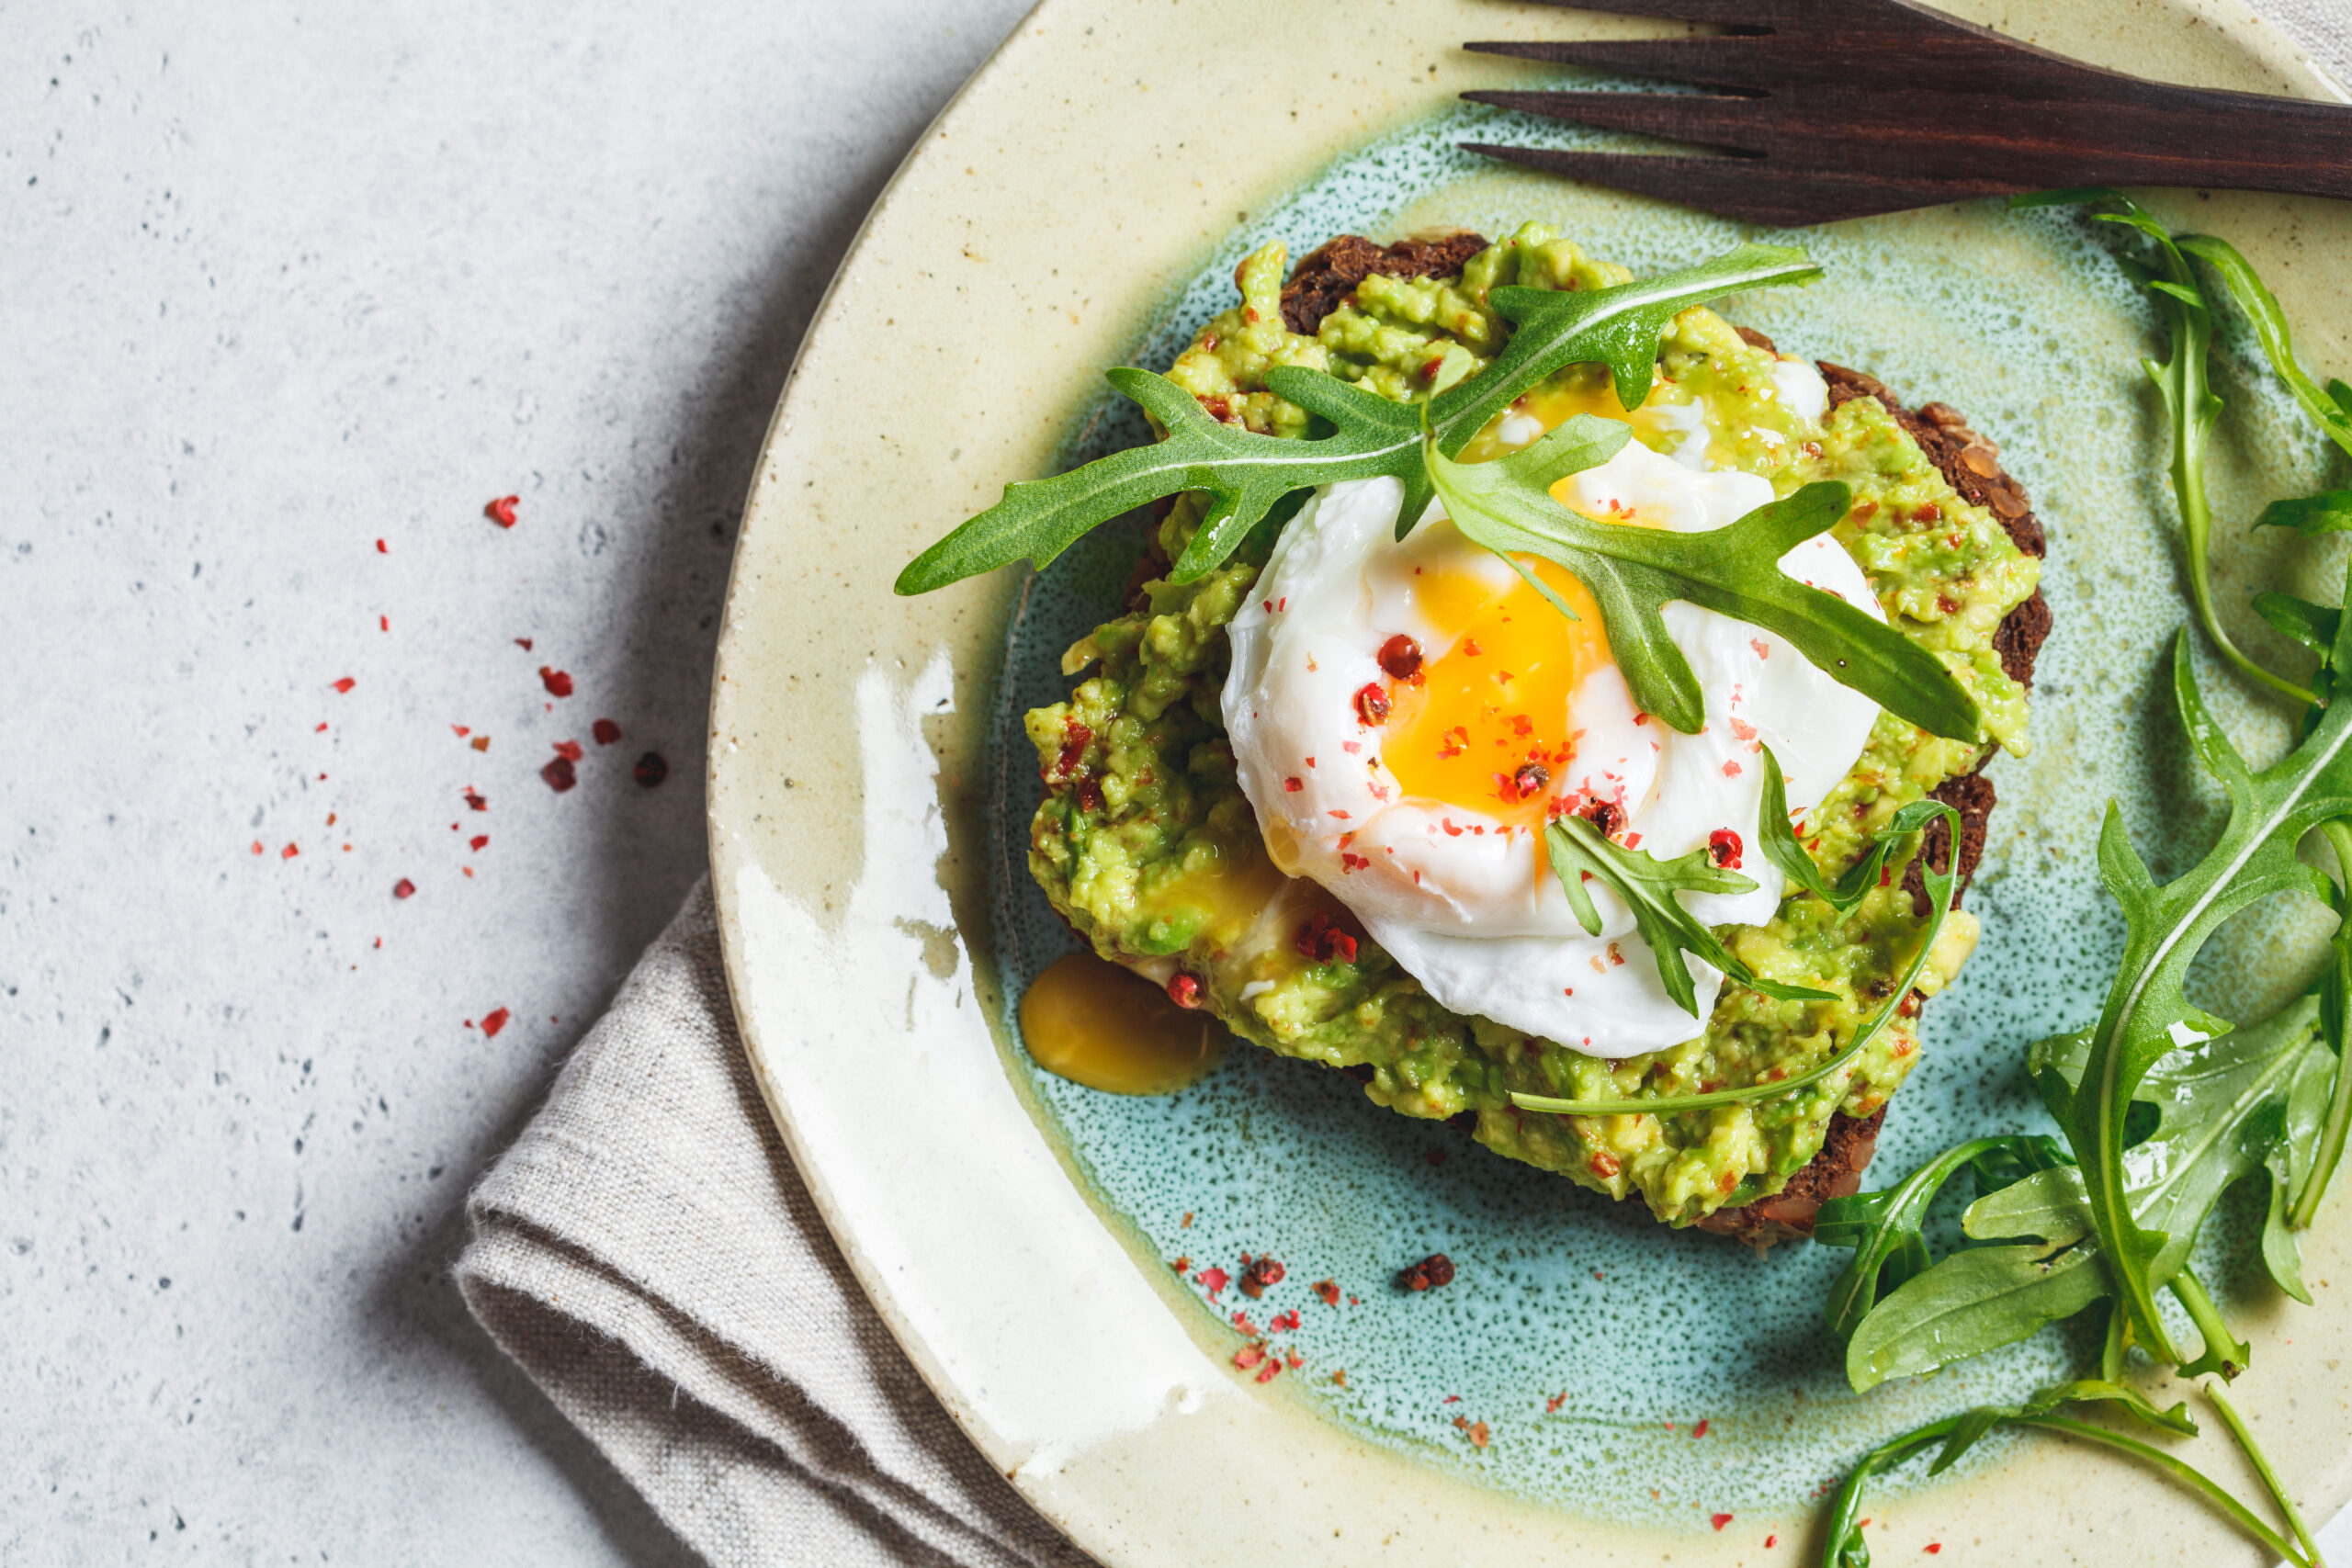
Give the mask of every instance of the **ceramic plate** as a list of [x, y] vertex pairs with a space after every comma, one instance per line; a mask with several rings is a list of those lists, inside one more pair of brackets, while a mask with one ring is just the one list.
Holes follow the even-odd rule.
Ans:
[[[1074, 944], [1025, 874], [1025, 827], [1039, 790], [1019, 716], [1066, 693], [1059, 652], [1115, 606], [1140, 535], [1110, 527], [1039, 576], [1011, 570], [911, 602], [888, 592], [902, 562], [1001, 489], [1136, 437], [1100, 376], [1118, 362], [1159, 367], [1230, 296], [1233, 262], [1256, 244], [1459, 225], [1495, 236], [1532, 217], [1640, 271], [1669, 267], [1756, 233], [1681, 209], [1491, 167], [1454, 149], [1464, 139], [1577, 141], [1584, 133], [1461, 106], [1461, 89], [1566, 79], [1454, 48], [1459, 39], [1641, 30], [1546, 7], [1426, 0], [1341, 6], [1195, 0], [1167, 6], [1047, 0], [933, 126], [866, 222], [794, 368], [747, 507], [718, 669], [709, 796], [715, 874], [741, 1032], [779, 1126], [858, 1275], [924, 1374], [986, 1453], [1077, 1542], [1113, 1564], [1173, 1563], [1239, 1545], [1273, 1562], [1774, 1562], [1812, 1548], [1819, 1492], [1876, 1441], [1939, 1414], [2037, 1387], [2082, 1351], [2055, 1331], [1944, 1374], [1851, 1395], [1818, 1322], [1823, 1290], [1846, 1256], [1799, 1245], [1761, 1256], [1618, 1206], [1367, 1102], [1346, 1077], [1243, 1047], [1193, 1090], [1156, 1100], [1099, 1095], [1034, 1069], [1014, 1019], [1027, 980]], [[1826, 270], [1818, 286], [1741, 297], [1724, 313], [1804, 354], [1868, 368], [1913, 399], [1945, 398], [1996, 439], [2052, 533], [2045, 586], [2058, 619], [2038, 675], [2032, 754], [1995, 765], [2003, 803], [1972, 898], [1985, 942], [1928, 1021], [1926, 1055], [1880, 1144], [1881, 1179], [1973, 1132], [2041, 1124], [2019, 1070], [2023, 1043], [2093, 1015], [2120, 937], [2090, 857], [2104, 801], [2119, 796], [2160, 874], [2177, 873], [2211, 835], [2213, 806], [2151, 693], [2158, 653], [2183, 615], [2159, 419], [2139, 369], [2150, 321], [2109, 257], [2109, 232], [2066, 213], [2011, 214], [1985, 203], [1792, 233]], [[1988, 1444], [1947, 1477], [1901, 1474], [1875, 1495], [1873, 1542], [1892, 1562], [1939, 1545], [1958, 1560], [2256, 1561], [2219, 1519], [2120, 1462], [2040, 1438]], [[2324, 1517], [2352, 1489], [2345, 1442], [2352, 1325], [2325, 1283], [2315, 1312], [2288, 1305], [2221, 1249], [2206, 1261], [2258, 1348], [2240, 1402], [2312, 1511]], [[2326, 85], [2249, 17], [2177, 0], [2037, 6], [2030, 40], [2147, 75], [2317, 96]], [[2287, 303], [2307, 364], [2352, 366], [2352, 308], [2332, 286], [2352, 244], [2347, 209], [2271, 197], [2174, 196], [2160, 209], [2236, 240]], [[2215, 498], [2225, 519], [2324, 477], [2324, 455], [2237, 348]], [[2199, 964], [2207, 1005], [2247, 1017], [2303, 984], [2330, 922], [2314, 909], [2223, 932]], [[1296, 1369], [1262, 1386], [1232, 1367], [1238, 1309], [1300, 1312]], [[1193, 1277], [1248, 1251], [1283, 1258], [1290, 1274], [1259, 1303], [1211, 1297]], [[2228, 604], [2313, 551], [2250, 543], [2233, 526], [2220, 572]], [[2342, 1202], [2307, 1247], [2308, 1277], [2343, 1277], [2352, 1228]], [[1400, 1264], [1438, 1249], [1458, 1263], [1453, 1288], [1409, 1296], [1388, 1283]], [[2250, 750], [2284, 742], [2278, 716], [2213, 682]], [[1308, 1287], [1328, 1277], [1351, 1300], [1327, 1308]]]

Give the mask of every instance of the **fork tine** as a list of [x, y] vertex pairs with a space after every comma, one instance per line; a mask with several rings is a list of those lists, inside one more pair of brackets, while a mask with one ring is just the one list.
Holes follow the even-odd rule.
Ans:
[[1849, 170], [1795, 167], [1781, 162], [1740, 158], [1567, 152], [1464, 142], [1464, 149], [1574, 180], [1692, 207], [1745, 222], [1775, 227], [1795, 227], [1943, 204], [2029, 187], [1982, 180], [1937, 180], [1879, 175]]
[[1755, 97], [1632, 93], [1478, 90], [1461, 95], [1469, 101], [1588, 125], [1756, 152], [1766, 152], [1784, 140], [1765, 99]]
[[1464, 44], [1465, 51], [1556, 63], [1585, 66], [1659, 79], [1725, 87], [1760, 88], [1788, 79], [1792, 64], [1784, 50], [1773, 49], [1777, 38], [1698, 37], [1682, 39], [1552, 41], [1476, 41]]

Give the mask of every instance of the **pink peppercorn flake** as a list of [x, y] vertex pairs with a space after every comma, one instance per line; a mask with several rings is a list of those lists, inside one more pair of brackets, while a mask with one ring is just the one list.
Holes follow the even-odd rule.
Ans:
[[574, 765], [571, 758], [559, 755], [543, 766], [540, 775], [551, 790], [559, 794], [567, 792], [576, 786], [577, 779]]
[[1190, 974], [1180, 972], [1171, 977], [1166, 988], [1170, 999], [1182, 1009], [1193, 1010], [1201, 1006], [1201, 984], [1197, 977]]
[[576, 762], [583, 758], [583, 750], [576, 741], [568, 739], [554, 743], [554, 750], [560, 757]]
[[416, 890], [415, 886], [412, 880], [404, 877], [395, 883], [392, 892], [396, 899], [404, 900], [413, 896]]
[[469, 849], [475, 852], [479, 852], [487, 845], [490, 840], [489, 836], [485, 834], [475, 836], [469, 840]]
[[356, 679], [346, 676], [332, 682], [333, 689], [339, 693], [346, 694], [356, 687]]
[[1717, 1513], [1711, 1516], [1711, 1522], [1714, 1529], [1719, 1532], [1726, 1527], [1736, 1517], [1730, 1513]]
[[613, 744], [622, 739], [623, 734], [620, 727], [614, 721], [608, 718], [598, 718], [593, 723], [592, 733], [594, 741], [601, 746]]
[[485, 515], [503, 528], [512, 528], [517, 520], [518, 495], [508, 495], [492, 501], [485, 507]]
[[641, 755], [632, 771], [635, 780], [640, 787], [648, 789], [658, 787], [667, 777], [668, 764], [660, 753], [649, 750]]
[[573, 679], [568, 672], [547, 666], [541, 666], [538, 671], [546, 689], [550, 694], [561, 698], [568, 698], [573, 694], [574, 686]]

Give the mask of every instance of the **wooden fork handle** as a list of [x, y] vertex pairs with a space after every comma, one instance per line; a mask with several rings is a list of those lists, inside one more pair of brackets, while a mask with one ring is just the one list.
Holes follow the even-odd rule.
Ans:
[[2130, 92], [2037, 106], [2012, 105], [1988, 138], [1987, 161], [1973, 171], [1937, 169], [1936, 178], [1990, 174], [2006, 185], [2021, 174], [2042, 185], [2126, 185], [2256, 189], [2352, 199], [2352, 107], [2289, 98], [2134, 81]]

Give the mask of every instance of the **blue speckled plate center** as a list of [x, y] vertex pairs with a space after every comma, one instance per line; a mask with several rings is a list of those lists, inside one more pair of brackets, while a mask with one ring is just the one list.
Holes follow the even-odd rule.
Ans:
[[[1245, 1310], [1256, 1330], [1295, 1310], [1300, 1325], [1273, 1338], [1304, 1359], [1286, 1382], [1357, 1435], [1571, 1512], [1702, 1529], [1714, 1513], [1783, 1508], [1833, 1482], [1859, 1453], [1894, 1432], [1971, 1404], [2023, 1393], [2075, 1366], [2083, 1348], [2057, 1330], [1932, 1379], [1852, 1395], [1819, 1318], [1824, 1292], [1849, 1255], [1799, 1243], [1759, 1256], [1487, 1153], [1461, 1134], [1379, 1110], [1345, 1076], [1242, 1046], [1205, 1083], [1172, 1098], [1105, 1096], [1030, 1068], [1037, 1099], [1102, 1204], [1164, 1258], [1239, 1273], [1244, 1252], [1283, 1258], [1288, 1277], [1258, 1302], [1193, 1289], [1205, 1325]], [[1988, 1131], [2047, 1127], [2021, 1072], [2025, 1043], [2095, 1016], [2121, 933], [2092, 868], [2104, 802], [2118, 796], [2160, 876], [2176, 874], [2211, 834], [2212, 793], [2194, 779], [2150, 677], [2183, 611], [2160, 423], [2135, 357], [2148, 347], [2148, 319], [2108, 254], [2112, 236], [2070, 213], [2010, 214], [1982, 205], [1792, 234], [1827, 271], [1819, 286], [1741, 297], [1724, 313], [1770, 333], [1784, 350], [1869, 369], [1915, 403], [1937, 397], [1962, 407], [2033, 496], [2052, 538], [2044, 585], [2057, 619], [2036, 681], [2033, 753], [1993, 767], [2003, 803], [1968, 904], [1983, 919], [1983, 943], [1958, 985], [1928, 1012], [1925, 1059], [1893, 1105], [1872, 1176], [1882, 1185], [1953, 1140]], [[1231, 237], [1137, 341], [1130, 361], [1160, 368], [1204, 319], [1228, 303], [1237, 257], [1276, 237], [1296, 256], [1337, 231], [1392, 234], [1440, 219], [1498, 236], [1532, 217], [1642, 272], [1679, 264], [1754, 233], [1705, 217], [1573, 187], [1490, 175], [1453, 146], [1485, 111], [1457, 110], [1359, 151]], [[1007, 1018], [1035, 974], [1076, 945], [1025, 872], [1027, 822], [1041, 795], [1021, 716], [1067, 694], [1060, 652], [1115, 609], [1141, 537], [1126, 525], [1104, 529], [1032, 581], [1009, 640], [993, 733], [995, 895]], [[2220, 940], [2202, 965], [2209, 1006], [2246, 1017], [2303, 982], [2327, 918], [2291, 915]], [[2225, 376], [2242, 442], [2216, 481], [2224, 512], [2318, 478], [2318, 449], [2259, 381]], [[1073, 418], [1070, 462], [1137, 437], [1131, 417], [1109, 400]], [[2256, 757], [2286, 739], [2276, 718], [2244, 705], [2217, 679], [2222, 710]], [[1451, 1288], [1410, 1296], [1391, 1284], [1400, 1265], [1445, 1251], [1460, 1271]], [[2212, 1258], [2213, 1278], [2245, 1280], [2238, 1259]], [[1492, 1440], [1478, 1450], [1456, 1421], [1487, 1423]], [[1327, 1277], [1345, 1294], [1336, 1309], [1311, 1292]]]

